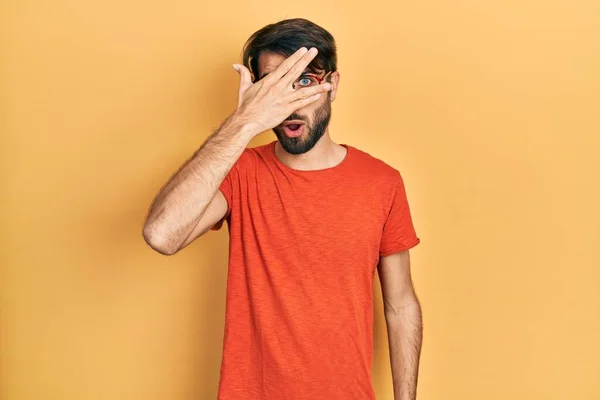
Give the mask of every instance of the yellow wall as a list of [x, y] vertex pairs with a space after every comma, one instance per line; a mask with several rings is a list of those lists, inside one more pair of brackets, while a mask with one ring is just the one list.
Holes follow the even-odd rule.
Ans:
[[[2, 204], [0, 397], [7, 400], [52, 399], [215, 399], [224, 315], [227, 230], [207, 235], [171, 259], [150, 251], [141, 238], [141, 226], [148, 204], [161, 185], [235, 106], [238, 80], [230, 64], [238, 61], [244, 39], [260, 26], [287, 17], [306, 16], [333, 32], [339, 44], [341, 87], [333, 109], [332, 138], [369, 152], [403, 171], [422, 244], [413, 253], [415, 284], [424, 309], [425, 333], [419, 388], [420, 400], [600, 399], [600, 193], [598, 186], [600, 167], [600, 3], [594, 0], [516, 1], [373, 1], [350, 7], [348, 2], [312, 1], [294, 3], [268, 0], [263, 2], [10, 0], [2, 5]], [[393, 399], [381, 300], [378, 285], [374, 380], [379, 400]], [[252, 146], [275, 139], [271, 132], [256, 139]]]

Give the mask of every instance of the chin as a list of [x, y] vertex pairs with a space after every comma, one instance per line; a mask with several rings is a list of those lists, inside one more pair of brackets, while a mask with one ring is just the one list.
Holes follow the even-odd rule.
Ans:
[[308, 133], [304, 132], [301, 136], [294, 138], [288, 138], [285, 134], [281, 133], [281, 134], [277, 133], [276, 135], [281, 145], [286, 152], [296, 155], [303, 154], [307, 152], [314, 147], [314, 144], [307, 146], [307, 142], [306, 138]]

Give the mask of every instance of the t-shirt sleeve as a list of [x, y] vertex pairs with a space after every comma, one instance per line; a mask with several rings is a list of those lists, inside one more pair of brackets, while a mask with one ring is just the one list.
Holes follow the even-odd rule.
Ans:
[[237, 162], [229, 172], [221, 184], [219, 189], [223, 194], [227, 202], [227, 209], [226, 213], [223, 218], [214, 225], [210, 230], [216, 231], [220, 230], [223, 224], [229, 217], [232, 209], [234, 188], [234, 183], [237, 178]]
[[380, 246], [380, 256], [385, 256], [393, 254], [397, 252], [408, 250], [416, 246], [420, 241], [416, 234], [412, 219], [406, 192], [403, 180], [399, 172], [396, 181], [392, 203], [384, 226]]

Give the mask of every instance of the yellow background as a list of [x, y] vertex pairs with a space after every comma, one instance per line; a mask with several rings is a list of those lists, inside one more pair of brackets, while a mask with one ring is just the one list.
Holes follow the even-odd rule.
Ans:
[[[335, 141], [356, 146], [402, 170], [422, 244], [413, 252], [414, 280], [423, 307], [425, 330], [419, 385], [419, 399], [496, 400], [503, 399], [600, 400], [600, 192], [598, 188], [600, 167], [600, 3], [595, 0], [508, 1], [442, 0], [347, 3], [342, 1], [264, 2], [11, 0], [2, 4], [0, 26], [2, 42], [1, 243], [1, 398], [6, 400], [53, 399], [215, 399], [218, 380], [225, 301], [227, 230], [209, 234], [172, 258], [154, 253], [142, 240], [141, 229], [148, 205], [161, 185], [236, 105], [238, 79], [230, 64], [239, 62], [242, 43], [256, 28], [287, 17], [305, 16], [326, 27], [338, 40], [341, 80], [330, 132]], [[377, 281], [374, 382], [379, 400], [393, 399], [380, 292]], [[270, 132], [255, 139], [251, 147], [275, 139]]]

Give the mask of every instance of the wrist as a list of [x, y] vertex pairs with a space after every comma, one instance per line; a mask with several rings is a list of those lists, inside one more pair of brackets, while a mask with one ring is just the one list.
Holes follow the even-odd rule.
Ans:
[[232, 130], [238, 132], [238, 134], [244, 137], [249, 141], [262, 132], [258, 124], [248, 120], [248, 118], [236, 111], [230, 117], [228, 123]]

